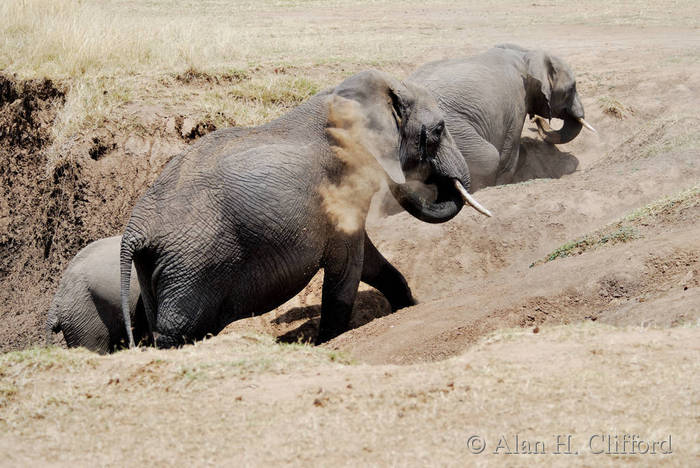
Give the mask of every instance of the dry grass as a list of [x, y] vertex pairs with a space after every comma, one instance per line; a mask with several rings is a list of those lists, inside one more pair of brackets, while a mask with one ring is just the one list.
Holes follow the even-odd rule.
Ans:
[[[54, 128], [56, 146], [60, 146], [77, 132], [98, 127], [115, 114], [120, 106], [131, 101], [156, 102], [161, 106], [176, 105], [180, 102], [197, 102], [201, 107], [187, 111], [220, 125], [255, 125], [275, 117], [328, 84], [333, 76], [319, 82], [302, 74], [278, 73], [290, 66], [306, 68], [321, 65], [362, 61], [377, 64], [396, 59], [389, 50], [377, 48], [377, 42], [389, 42], [380, 32], [355, 36], [357, 31], [330, 34], [324, 23], [296, 24], [293, 16], [273, 13], [279, 2], [171, 1], [133, 2], [61, 0], [10, 0], [0, 4], [0, 71], [16, 74], [20, 78], [47, 77], [64, 82], [68, 90], [66, 106]], [[170, 76], [193, 71], [197, 74], [212, 76], [242, 73], [245, 79], [227, 86], [197, 91], [194, 97], [181, 88], [173, 92], [165, 87]], [[294, 2], [284, 3], [284, 9], [294, 9]], [[343, 51], [334, 56], [328, 50]], [[353, 48], [344, 47], [352, 41]]]
[[[133, 0], [5, 0], [0, 5], [0, 70], [24, 78], [47, 77], [64, 82], [69, 91], [67, 105], [54, 129], [56, 151], [77, 132], [97, 128], [119, 113], [120, 106], [128, 102], [156, 102], [162, 106], [196, 103], [185, 107], [184, 112], [219, 125], [254, 125], [275, 117], [310, 94], [361, 68], [375, 67], [392, 69], [395, 64], [415, 63], [443, 56], [451, 50], [460, 50], [493, 27], [480, 19], [487, 13], [492, 21], [513, 27], [537, 27], [549, 21], [540, 15], [532, 15], [538, 4], [500, 3], [498, 9], [488, 2], [470, 2], [457, 6], [450, 4], [394, 1], [378, 3], [370, 0], [347, 2], [298, 1], [152, 0], [145, 2]], [[570, 8], [562, 1], [548, 6], [561, 24], [604, 23], [614, 20], [616, 24], [641, 25], [698, 24], [697, 16], [679, 13], [693, 8], [693, 1], [673, 2], [673, 9], [663, 2], [633, 6], [600, 1], [588, 3], [585, 12]], [[163, 87], [163, 79], [189, 70], [214, 76], [238, 73], [253, 79], [230, 89], [218, 87], [205, 92]], [[285, 68], [297, 70], [291, 77], [278, 77], [277, 71]]]
[[700, 186], [696, 186], [671, 196], [656, 201], [635, 210], [621, 219], [599, 229], [592, 233], [558, 247], [544, 258], [533, 263], [530, 267], [561, 258], [581, 254], [587, 251], [606, 245], [612, 245], [623, 242], [627, 242], [643, 237], [643, 231], [663, 223], [678, 224], [684, 221], [697, 219], [700, 203]]
[[[699, 327], [666, 330], [618, 329], [590, 323], [538, 331], [506, 330], [486, 337], [463, 356], [438, 363], [400, 367], [339, 364], [325, 351], [304, 346], [280, 346], [260, 337], [225, 336], [177, 351], [132, 351], [102, 358], [79, 350], [33, 350], [1, 356], [0, 450], [7, 454], [6, 462], [14, 465], [41, 461], [60, 464], [114, 464], [122, 460], [125, 449], [132, 463], [160, 466], [175, 463], [325, 465], [370, 463], [374, 464], [448, 466], [470, 463], [502, 464], [505, 456], [492, 454], [500, 437], [545, 441], [546, 454], [535, 461], [546, 466], [560, 464], [562, 455], [553, 455], [557, 434], [573, 434], [572, 448], [580, 455], [567, 455], [567, 465], [629, 464], [635, 466], [660, 463], [678, 466], [690, 464], [698, 449], [693, 408], [700, 397], [697, 386]], [[587, 445], [591, 434], [636, 434], [645, 440], [673, 438], [673, 454], [650, 456], [592, 455]], [[469, 453], [466, 440], [477, 434], [487, 441], [486, 451], [479, 456]], [[506, 460], [516, 464], [532, 462], [529, 455], [512, 455]]]
[[621, 120], [625, 118], [630, 114], [633, 114], [634, 112], [630, 107], [626, 106], [616, 99], [610, 96], [602, 96], [598, 99], [598, 103], [604, 113], [613, 117], [617, 118]]

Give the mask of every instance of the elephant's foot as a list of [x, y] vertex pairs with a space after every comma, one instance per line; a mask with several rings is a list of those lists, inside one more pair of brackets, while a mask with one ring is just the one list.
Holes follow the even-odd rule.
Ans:
[[379, 290], [386, 298], [390, 304], [392, 312], [403, 308], [412, 306], [418, 304], [413, 295], [404, 277], [392, 266], [388, 264], [384, 270], [385, 274], [380, 276], [381, 280], [376, 282], [377, 286], [380, 286]]
[[322, 344], [340, 335], [343, 332], [341, 331], [319, 330], [317, 337], [314, 344], [317, 346]]
[[185, 340], [181, 336], [171, 335], [165, 335], [154, 331], [154, 335], [156, 346], [156, 348], [164, 349], [181, 347], [185, 344]]
[[400, 296], [398, 299], [394, 299], [393, 301], [388, 298], [392, 311], [392, 312], [403, 308], [413, 306], [419, 303], [411, 294], [410, 290], [408, 290], [408, 294]]
[[348, 330], [352, 311], [352, 303], [348, 300], [333, 300], [332, 305], [327, 302], [322, 305], [322, 311], [318, 334], [314, 344], [318, 345], [322, 344], [338, 336]]

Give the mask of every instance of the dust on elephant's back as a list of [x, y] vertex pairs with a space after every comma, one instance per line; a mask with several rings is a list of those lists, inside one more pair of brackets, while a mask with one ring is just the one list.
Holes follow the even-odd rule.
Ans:
[[380, 187], [385, 176], [382, 168], [377, 162], [377, 157], [372, 154], [375, 143], [371, 134], [367, 129], [367, 119], [357, 102], [337, 96], [329, 97], [328, 125], [326, 129], [331, 145], [331, 149], [339, 160], [345, 165], [345, 173], [343, 178], [329, 181], [318, 188], [322, 201], [322, 206], [326, 214], [337, 229], [348, 234], [364, 229], [365, 220], [372, 197]]

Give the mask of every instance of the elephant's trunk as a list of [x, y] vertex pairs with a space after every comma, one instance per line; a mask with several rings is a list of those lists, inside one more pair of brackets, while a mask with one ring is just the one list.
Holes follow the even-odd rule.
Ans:
[[449, 193], [448, 197], [442, 200], [440, 194], [436, 201], [430, 201], [415, 191], [408, 188], [408, 184], [389, 184], [392, 194], [402, 207], [412, 215], [422, 221], [430, 223], [442, 223], [448, 221], [458, 214], [463, 205], [469, 205], [479, 212], [489, 217], [493, 216], [491, 212], [475, 200], [460, 181], [452, 179], [451, 187], [444, 181], [438, 189], [438, 194]]
[[583, 118], [579, 119], [569, 116], [564, 119], [564, 124], [560, 130], [553, 130], [547, 121], [540, 116], [536, 116], [534, 119], [537, 125], [540, 137], [545, 141], [551, 144], [564, 144], [569, 142], [575, 138], [580, 132], [582, 128], [582, 124]]
[[468, 192], [470, 187], [470, 173], [466, 162], [457, 148], [449, 132], [445, 131], [443, 139], [434, 158], [428, 158], [427, 135], [425, 125], [421, 129], [419, 141], [419, 149], [421, 156], [429, 165], [422, 167], [430, 169], [430, 175], [423, 182], [428, 185], [434, 185], [437, 189], [437, 197], [433, 200], [426, 199], [424, 195], [412, 189], [409, 184], [399, 184], [389, 181], [389, 187], [392, 194], [402, 207], [412, 215], [422, 221], [430, 223], [443, 223], [455, 217], [465, 204], [488, 216], [492, 216], [490, 212], [479, 204]]
[[558, 130], [553, 130], [545, 119], [539, 116], [534, 118], [538, 128], [538, 132], [543, 140], [551, 144], [564, 144], [569, 142], [575, 138], [580, 132], [583, 126], [595, 133], [597, 133], [595, 129], [584, 120], [584, 113], [583, 106], [578, 96], [579, 95], [575, 95], [570, 107], [558, 112], [558, 116], [564, 120], [562, 128]]
[[[438, 188], [438, 199], [434, 201], [428, 200], [423, 196], [410, 188], [408, 184], [397, 184], [389, 181], [389, 187], [393, 196], [405, 210], [418, 219], [425, 222], [432, 223], [442, 223], [448, 221], [456, 216], [459, 212], [464, 204], [459, 195], [459, 193], [452, 189], [445, 190], [442, 186]], [[441, 195], [447, 192], [450, 196], [442, 199]]]

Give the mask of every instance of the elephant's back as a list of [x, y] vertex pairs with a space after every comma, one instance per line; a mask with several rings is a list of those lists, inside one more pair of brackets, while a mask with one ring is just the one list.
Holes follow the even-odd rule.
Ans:
[[510, 51], [499, 49], [492, 49], [482, 54], [470, 57], [448, 59], [426, 63], [409, 76], [409, 80], [422, 85], [433, 91], [456, 89], [462, 90], [471, 89], [483, 91], [492, 88], [496, 90], [503, 88], [505, 80], [518, 80], [522, 78], [523, 72], [517, 55]]
[[[321, 144], [287, 140], [279, 138], [272, 144], [267, 139], [245, 147], [237, 146], [218, 156], [211, 170], [200, 170], [179, 179], [160, 181], [167, 186], [146, 196], [134, 209], [128, 232], [142, 239], [142, 247], [156, 263], [170, 264], [172, 268], [198, 268], [207, 259], [214, 263], [238, 262], [242, 252], [257, 252], [256, 255], [265, 255], [260, 249], [284, 248], [284, 241], [294, 245], [294, 237], [308, 229], [323, 229], [315, 219], [320, 215], [321, 200], [318, 191], [319, 178], [319, 160], [325, 152]], [[197, 252], [198, 259], [184, 258], [181, 252], [186, 245]]]
[[521, 61], [515, 52], [502, 49], [492, 49], [482, 54], [471, 57], [443, 60], [426, 64], [419, 68], [409, 79], [425, 87], [432, 92], [446, 115], [447, 127], [454, 132], [459, 131], [459, 125], [470, 125], [483, 138], [492, 144], [500, 151], [502, 147], [504, 131], [513, 124], [513, 116], [524, 115], [525, 97], [524, 73]]
[[60, 301], [63, 296], [85, 296], [89, 295], [90, 282], [101, 282], [112, 277], [116, 277], [117, 292], [119, 288], [119, 260], [121, 236], [114, 236], [93, 241], [78, 252], [64, 271], [55, 296], [55, 302]]
[[290, 112], [261, 126], [253, 127], [237, 127], [218, 130], [207, 135], [178, 155], [169, 162], [146, 194], [169, 196], [168, 192], [181, 190], [189, 185], [201, 185], [203, 179], [214, 179], [221, 174], [222, 164], [228, 167], [237, 166], [237, 170], [244, 170], [269, 163], [266, 156], [273, 153], [268, 148], [300, 147], [308, 143], [319, 142], [324, 131], [326, 114], [325, 107], [325, 93], [320, 93]]
[[[89, 303], [111, 314], [118, 314], [120, 310], [120, 256], [121, 236], [115, 236], [94, 241], [82, 249], [71, 261], [62, 276], [50, 310], [60, 320], [66, 315], [70, 315], [84, 313]], [[130, 299], [131, 306], [136, 304], [139, 294], [139, 287], [135, 270], [132, 264]]]
[[221, 195], [223, 220], [227, 229], [237, 230], [241, 228], [257, 230], [275, 236], [288, 237], [291, 233], [302, 231], [313, 220], [318, 217], [321, 204], [319, 187], [324, 176], [318, 166], [323, 166], [322, 161], [329, 149], [315, 143], [291, 142], [282, 141], [274, 144], [263, 145], [241, 154], [231, 155], [223, 160], [220, 171], [222, 183], [226, 188]]

